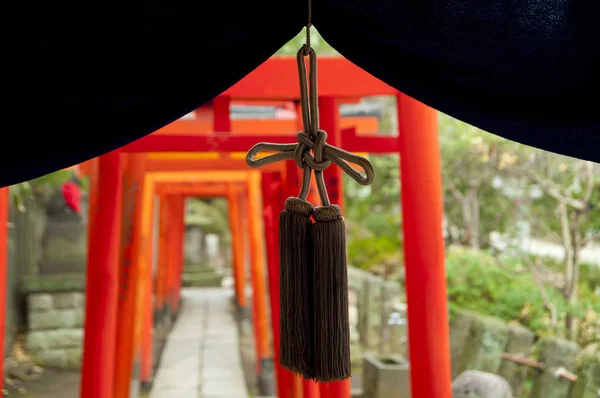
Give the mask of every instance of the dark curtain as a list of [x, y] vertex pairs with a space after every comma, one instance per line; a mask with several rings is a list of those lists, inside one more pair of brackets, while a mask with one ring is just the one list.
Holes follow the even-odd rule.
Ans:
[[[0, 159], [0, 185], [8, 185], [36, 177], [110, 151], [162, 127], [218, 95], [273, 54], [302, 28], [307, 19], [306, 0], [252, 1], [227, 0], [212, 2], [175, 0], [153, 1], [79, 1], [55, 2], [8, 2], [2, 11], [7, 22], [2, 25], [2, 121], [3, 141]], [[313, 0], [313, 22], [325, 39], [354, 63], [403, 92], [446, 113], [495, 134], [547, 150], [595, 161], [600, 160], [600, 113], [597, 108], [600, 83], [600, 2], [575, 0], [489, 0]]]

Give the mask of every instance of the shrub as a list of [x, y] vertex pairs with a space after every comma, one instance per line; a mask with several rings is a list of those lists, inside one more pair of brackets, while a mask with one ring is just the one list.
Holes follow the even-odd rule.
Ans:
[[[488, 253], [462, 248], [450, 248], [447, 254], [446, 263], [448, 283], [448, 296], [451, 310], [458, 307], [475, 311], [490, 316], [494, 316], [509, 322], [517, 322], [529, 328], [538, 335], [555, 334], [558, 330], [551, 327], [549, 314], [545, 308], [539, 291], [531, 275], [527, 272], [517, 273], [501, 266]], [[564, 301], [558, 292], [547, 289], [549, 295], [558, 312], [565, 311]]]

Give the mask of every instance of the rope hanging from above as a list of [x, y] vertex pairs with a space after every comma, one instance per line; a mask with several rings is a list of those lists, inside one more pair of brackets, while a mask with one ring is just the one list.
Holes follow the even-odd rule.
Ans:
[[[293, 160], [303, 171], [302, 185], [298, 197], [287, 198], [284, 211], [280, 214], [280, 293], [281, 317], [280, 362], [282, 366], [309, 379], [323, 383], [350, 378], [350, 351], [345, 226], [340, 207], [330, 203], [322, 172], [333, 163], [361, 185], [370, 185], [374, 178], [374, 169], [367, 159], [327, 144], [327, 133], [319, 128], [317, 74], [317, 59], [315, 51], [310, 45], [310, 22], [307, 26], [307, 43], [301, 47], [297, 54], [300, 88], [301, 111], [304, 129], [297, 134], [298, 143], [288, 144], [258, 143], [246, 155], [246, 163], [253, 168], [284, 160]], [[306, 201], [313, 171], [322, 206], [317, 207]], [[263, 151], [277, 153], [257, 159], [257, 155]], [[309, 56], [308, 80], [304, 56]], [[350, 164], [356, 164], [364, 170], [363, 174]]]

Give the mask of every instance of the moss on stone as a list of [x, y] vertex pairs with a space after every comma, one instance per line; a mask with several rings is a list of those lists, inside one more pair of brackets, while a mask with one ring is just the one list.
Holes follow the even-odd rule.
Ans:
[[576, 372], [578, 378], [571, 391], [570, 398], [596, 398], [599, 390], [600, 390], [600, 343], [594, 343], [585, 347], [579, 354], [576, 359]]
[[81, 273], [74, 273], [72, 274], [63, 274], [40, 276], [24, 276], [21, 283], [21, 288], [24, 293], [35, 293], [77, 291], [81, 292], [85, 291], [85, 275]]

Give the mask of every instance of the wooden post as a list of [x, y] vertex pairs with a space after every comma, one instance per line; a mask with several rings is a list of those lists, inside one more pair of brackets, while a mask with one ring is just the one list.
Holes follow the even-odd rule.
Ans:
[[397, 99], [397, 106], [399, 125], [399, 135], [402, 207], [403, 211], [404, 246], [408, 325], [408, 339], [412, 396], [417, 397], [448, 398], [452, 397], [447, 296], [442, 228], [443, 215], [441, 170], [437, 115], [435, 110], [403, 94], [398, 94]]
[[[314, 205], [320, 205], [321, 202], [316, 185], [316, 181], [313, 174], [311, 177], [311, 182], [309, 192], [307, 196], [306, 200]], [[295, 173], [294, 178], [291, 182], [300, 182], [303, 171], [299, 168], [297, 166], [293, 160], [287, 162], [288, 168], [288, 173]], [[298, 101], [296, 104], [296, 127], [298, 131], [303, 131], [304, 129], [301, 106]], [[299, 192], [300, 188], [300, 185], [294, 188]], [[294, 196], [296, 196], [298, 192], [294, 192]], [[288, 185], [291, 187], [291, 184]]]
[[320, 391], [320, 396], [324, 398], [344, 397], [351, 397], [351, 386], [350, 379], [346, 379], [346, 380], [338, 382], [326, 383], [319, 383]]
[[265, 240], [267, 251], [268, 277], [270, 297], [272, 330], [274, 349], [277, 386], [277, 398], [294, 398], [293, 374], [279, 364], [280, 333], [280, 275], [279, 270], [280, 266], [279, 249], [278, 222], [279, 216], [283, 209], [284, 200], [281, 187], [281, 177], [279, 173], [263, 173], [262, 178], [262, 188]]
[[[7, 272], [8, 250], [8, 230], [9, 198], [9, 187], [2, 187], [0, 190], [0, 335], [1, 339], [0, 350], [0, 375], [4, 375], [4, 345], [6, 324], [6, 320]], [[3, 387], [4, 377], [0, 377], [0, 391]]]
[[185, 226], [185, 196], [180, 195], [175, 198], [174, 204], [175, 210], [174, 221], [174, 261], [173, 268], [170, 273], [171, 277], [171, 282], [169, 294], [173, 317], [176, 314], [179, 308], [181, 296], [181, 280], [183, 269], [184, 258], [183, 253]]
[[[320, 128], [327, 132], [328, 136], [327, 142], [331, 145], [339, 147], [341, 142], [341, 132], [339, 122], [339, 104], [335, 97], [319, 97]], [[331, 203], [339, 205], [344, 213], [344, 201], [342, 171], [337, 166], [333, 165], [324, 171], [324, 176], [325, 182]], [[320, 396], [324, 398], [351, 398], [351, 381], [349, 377], [348, 379], [342, 381], [330, 383], [320, 383]]]
[[285, 164], [285, 181], [283, 185], [283, 188], [285, 199], [289, 197], [297, 197], [300, 191], [301, 180], [300, 177], [300, 171], [296, 163], [292, 160], [288, 160]]
[[151, 381], [152, 377], [152, 355], [153, 317], [152, 304], [154, 291], [152, 266], [153, 256], [154, 201], [154, 185], [146, 179], [144, 185], [144, 190], [142, 207], [141, 242], [142, 242], [139, 259], [140, 265], [140, 283], [136, 305], [136, 309], [139, 313], [141, 322], [136, 327], [136, 342], [139, 342], [140, 348], [140, 380], [145, 385]]
[[[302, 382], [303, 398], [320, 398], [321, 396], [320, 384], [311, 380], [309, 380], [302, 378]], [[327, 397], [327, 395], [323, 395], [323, 398]]]
[[95, 230], [95, 221], [97, 217], [98, 203], [97, 193], [98, 179], [99, 158], [93, 158], [88, 161], [89, 163], [87, 168], [88, 184], [88, 232], [87, 230], [88, 242], [94, 228]]
[[[282, 186], [282, 191], [283, 189], [285, 200], [289, 197], [296, 197], [300, 191], [300, 186], [301, 182], [300, 177], [300, 171], [294, 160], [286, 161], [285, 176]], [[319, 391], [318, 384], [312, 381], [303, 378], [299, 376], [294, 375], [294, 392], [296, 397], [313, 398], [319, 398]]]
[[167, 312], [168, 302], [168, 285], [171, 271], [172, 253], [171, 247], [172, 235], [172, 196], [164, 195], [160, 197], [159, 235], [158, 260], [158, 265], [156, 283], [156, 293], [155, 297], [156, 309], [156, 320], [162, 322], [164, 317]]
[[216, 132], [231, 132], [230, 105], [230, 98], [225, 96], [220, 96], [213, 99], [212, 105], [213, 113], [213, 130]]
[[253, 322], [255, 337], [257, 360], [257, 366], [259, 379], [268, 376], [262, 373], [264, 369], [270, 369], [272, 361], [269, 344], [268, 321], [266, 309], [267, 301], [265, 270], [265, 261], [263, 236], [263, 232], [261, 223], [262, 219], [262, 205], [260, 204], [261, 192], [260, 172], [250, 172], [248, 181], [247, 210], [248, 223], [250, 235], [251, 278], [253, 293], [252, 298]]
[[[320, 128], [328, 133], [327, 143], [331, 145], [339, 147], [341, 144], [341, 132], [340, 123], [339, 104], [337, 99], [333, 97], [319, 97]], [[343, 184], [343, 172], [339, 167], [332, 165], [323, 172], [329, 196], [331, 203], [339, 205], [343, 210], [345, 207]]]
[[228, 187], [228, 216], [232, 242], [231, 242], [233, 254], [233, 266], [235, 286], [238, 309], [241, 313], [247, 311], [246, 283], [245, 258], [243, 225], [239, 194], [231, 184]]
[[98, 193], [98, 207], [92, 232], [88, 239], [88, 249], [87, 272], [83, 362], [81, 384], [81, 397], [86, 398], [105, 398], [113, 395], [118, 300], [119, 262], [121, 196], [122, 188], [121, 181], [120, 154], [117, 150], [99, 157]]
[[135, 302], [139, 275], [137, 258], [140, 242], [139, 238], [140, 232], [142, 192], [145, 154], [128, 154], [123, 180], [122, 220], [121, 253], [120, 263], [121, 273], [119, 292], [117, 334], [115, 355], [114, 392], [113, 397], [118, 398], [130, 398], [132, 383], [139, 382], [139, 375], [133, 370], [139, 368], [139, 363], [134, 362], [134, 337], [134, 326], [135, 320], [138, 315], [135, 310]]

